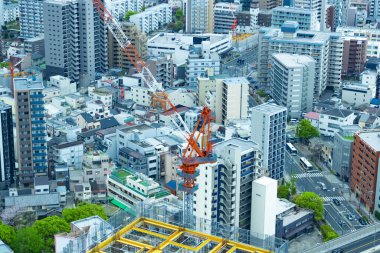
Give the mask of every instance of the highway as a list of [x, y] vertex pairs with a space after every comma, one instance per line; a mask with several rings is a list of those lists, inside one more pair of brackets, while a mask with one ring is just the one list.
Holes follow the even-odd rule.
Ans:
[[[291, 155], [286, 151], [285, 160], [285, 170], [287, 175], [294, 175], [297, 180], [296, 183], [298, 191], [303, 192], [307, 191], [314, 192], [324, 199], [325, 215], [326, 220], [337, 233], [341, 235], [355, 231], [363, 226], [357, 221], [360, 216], [354, 208], [343, 197], [340, 193], [341, 188], [341, 184], [331, 184], [324, 176], [330, 172], [326, 171], [322, 172], [316, 169], [311, 171], [306, 172], [300, 165], [299, 162], [300, 156], [296, 155]], [[339, 200], [341, 204], [338, 206], [331, 201], [335, 198]], [[323, 191], [320, 185], [321, 182], [325, 184], [327, 189]], [[354, 215], [354, 219], [350, 221], [347, 217], [348, 214]]]

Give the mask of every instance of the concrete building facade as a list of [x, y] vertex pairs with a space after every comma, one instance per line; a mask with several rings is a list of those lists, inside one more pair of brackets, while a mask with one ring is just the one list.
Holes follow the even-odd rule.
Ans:
[[15, 157], [14, 142], [13, 127], [12, 110], [12, 106], [6, 104], [0, 101], [0, 163], [0, 189], [8, 189], [15, 181]]
[[187, 0], [183, 2], [183, 9], [186, 16], [186, 27], [185, 29], [186, 33], [196, 33], [194, 34], [213, 33], [213, 6], [214, 2], [211, 0]]
[[19, 2], [20, 22], [20, 37], [24, 39], [31, 38], [44, 34], [44, 25], [43, 6], [44, 0], [22, 0]]
[[308, 112], [312, 110], [313, 100], [313, 95], [315, 75], [315, 60], [309, 56], [303, 55], [277, 54], [272, 54], [273, 62], [270, 75], [271, 79], [272, 94], [273, 98], [277, 104], [287, 107], [289, 117], [299, 119], [303, 112]]
[[134, 23], [138, 28], [143, 33], [147, 34], [156, 30], [171, 22], [172, 22], [172, 9], [170, 5], [164, 3], [151, 7], [150, 7], [143, 11], [134, 15], [130, 16], [130, 22]]
[[258, 144], [259, 148], [262, 152], [263, 167], [267, 169], [270, 177], [277, 180], [284, 178], [284, 163], [286, 139], [285, 131], [287, 119], [287, 110], [285, 107], [270, 103], [265, 103], [252, 108], [252, 129], [251, 133], [252, 135], [251, 140]]
[[43, 96], [43, 86], [42, 81], [34, 81], [24, 78], [14, 78], [15, 89], [16, 111], [16, 124], [18, 136], [17, 149], [19, 170], [18, 175], [18, 181], [19, 185], [32, 188], [35, 175], [46, 175], [48, 167], [47, 160], [47, 143], [46, 120]]
[[272, 17], [271, 26], [274, 28], [281, 28], [281, 27], [285, 21], [297, 21], [299, 25], [299, 30], [310, 30], [319, 31], [320, 27], [317, 15], [317, 10], [313, 10], [300, 8], [292, 8], [279, 6], [272, 10]]
[[342, 76], [346, 77], [349, 76], [358, 76], [364, 69], [367, 57], [366, 55], [367, 51], [367, 39], [363, 38], [345, 38], [343, 43], [343, 47], [342, 70]]

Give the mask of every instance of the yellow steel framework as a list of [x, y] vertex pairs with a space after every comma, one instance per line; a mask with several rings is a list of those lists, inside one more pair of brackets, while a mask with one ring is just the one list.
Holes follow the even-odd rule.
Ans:
[[[219, 252], [230, 253], [238, 251], [241, 252], [264, 253], [270, 253], [271, 251], [238, 242], [228, 240], [215, 236], [166, 223], [151, 219], [145, 218], [138, 218], [122, 229], [118, 231], [115, 235], [108, 238], [86, 253], [107, 253], [107, 248], [112, 247], [114, 243], [118, 243], [127, 247], [133, 247], [137, 253], [161, 253], [168, 247], [172, 246], [192, 252], [206, 252], [215, 253]], [[185, 244], [186, 240], [180, 241], [179, 238], [189, 238], [192, 243], [196, 242], [197, 246]], [[137, 233], [139, 236], [139, 241], [131, 239], [131, 233]], [[156, 239], [143, 239], [145, 236]], [[159, 242], [158, 244], [154, 245], [153, 241]], [[165, 234], [161, 232], [165, 230]]]

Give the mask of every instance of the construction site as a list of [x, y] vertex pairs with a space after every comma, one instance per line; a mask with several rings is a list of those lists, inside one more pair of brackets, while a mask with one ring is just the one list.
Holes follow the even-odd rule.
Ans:
[[[120, 210], [106, 221], [98, 217], [93, 217], [80, 221], [72, 223], [72, 233], [56, 235], [56, 252], [73, 253], [81, 252], [92, 253], [146, 253], [171, 252], [175, 253], [186, 252], [221, 252], [225, 253], [229, 252], [239, 252], [243, 253], [247, 252], [268, 253], [272, 252], [283, 253], [287, 252], [287, 243], [280, 239], [268, 236], [262, 237], [258, 235], [252, 235], [249, 231], [212, 222], [194, 217], [194, 224], [184, 224], [182, 207], [174, 203], [162, 201], [158, 202], [141, 204], [138, 209], [135, 216], [126, 211]], [[66, 245], [59, 245], [62, 243]]]

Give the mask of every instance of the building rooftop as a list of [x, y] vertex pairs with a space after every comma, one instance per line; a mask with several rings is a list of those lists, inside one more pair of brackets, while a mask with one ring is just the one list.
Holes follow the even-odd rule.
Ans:
[[308, 14], [317, 13], [317, 11], [316, 10], [312, 10], [308, 9], [300, 8], [285, 6], [279, 6], [272, 9], [272, 13], [278, 11], [292, 13], [299, 13]]
[[4, 206], [6, 207], [10, 207], [14, 206], [19, 208], [30, 207], [36, 207], [41, 206], [48, 207], [50, 206], [55, 207], [60, 205], [60, 194], [55, 192], [51, 193], [45, 194], [32, 195], [20, 196], [13, 196], [5, 197], [4, 200]]
[[44, 185], [48, 185], [49, 183], [49, 181], [48, 176], [37, 176], [39, 177], [35, 177], [34, 185], [37, 186]]
[[232, 78], [227, 78], [222, 81], [227, 85], [238, 85], [245, 84], [249, 85], [249, 80], [248, 82], [247, 78], [243, 77], [230, 77]]
[[376, 131], [361, 132], [358, 134], [360, 138], [370, 146], [377, 152], [379, 152], [380, 150], [380, 130], [374, 130]]
[[282, 217], [283, 221], [283, 225], [284, 227], [290, 224], [299, 220], [300, 218], [310, 214], [310, 213], [314, 213], [312, 211], [304, 209], [302, 209], [288, 214]]
[[223, 147], [230, 145], [236, 146], [241, 148], [243, 152], [252, 149], [257, 149], [258, 146], [257, 145], [255, 142], [242, 139], [238, 138], [233, 138], [228, 140], [216, 143], [214, 146], [214, 153], [217, 154], [221, 154], [221, 151]]
[[92, 116], [90, 115], [92, 114], [86, 113], [81, 113], [80, 115], [82, 116], [84, 120], [88, 123], [94, 122], [94, 120]]
[[105, 129], [113, 127], [119, 126], [119, 124], [117, 120], [113, 117], [109, 117], [107, 118], [106, 118], [99, 120], [101, 127], [101, 129]]
[[304, 117], [306, 119], [319, 120], [320, 114], [316, 112], [309, 112], [305, 114]]
[[0, 239], [0, 253], [13, 253], [14, 251], [6, 244]]
[[282, 112], [287, 110], [286, 107], [280, 106], [274, 103], [265, 103], [260, 105], [259, 105], [252, 108], [252, 111], [257, 111], [262, 112], [268, 114], [274, 114]]
[[57, 144], [59, 145], [55, 145], [54, 148], [58, 149], [62, 149], [75, 146], [82, 145], [83, 145], [83, 141], [79, 140], [77, 141], [68, 142]]
[[155, 45], [153, 44], [164, 44], [167, 46], [177, 46], [175, 45], [181, 46], [182, 44], [189, 45], [193, 45], [195, 38], [200, 38], [204, 41], [210, 41], [211, 44], [213, 44], [220, 41], [224, 39], [231, 39], [231, 36], [227, 34], [190, 34], [170, 33], [160, 33], [148, 40], [148, 47], [153, 46]]
[[288, 211], [292, 209], [296, 206], [295, 204], [291, 202], [286, 199], [283, 199], [277, 198], [276, 205], [276, 215], [279, 215], [287, 212]]
[[142, 131], [154, 129], [150, 126], [145, 124], [140, 124], [138, 125], [128, 126], [124, 128], [118, 129], [124, 133], [131, 133], [135, 131]]
[[299, 68], [304, 66], [303, 63], [311, 63], [309, 62], [315, 63], [315, 61], [312, 57], [305, 55], [292, 54], [282, 53], [276, 53], [271, 56], [288, 68]]
[[40, 90], [44, 89], [44, 86], [42, 81], [35, 81], [29, 78], [14, 78], [14, 86], [16, 91], [31, 90]]
[[344, 109], [330, 108], [332, 109], [327, 109], [321, 112], [321, 114], [326, 115], [338, 117], [345, 118], [354, 113], [352, 112], [354, 111]]

